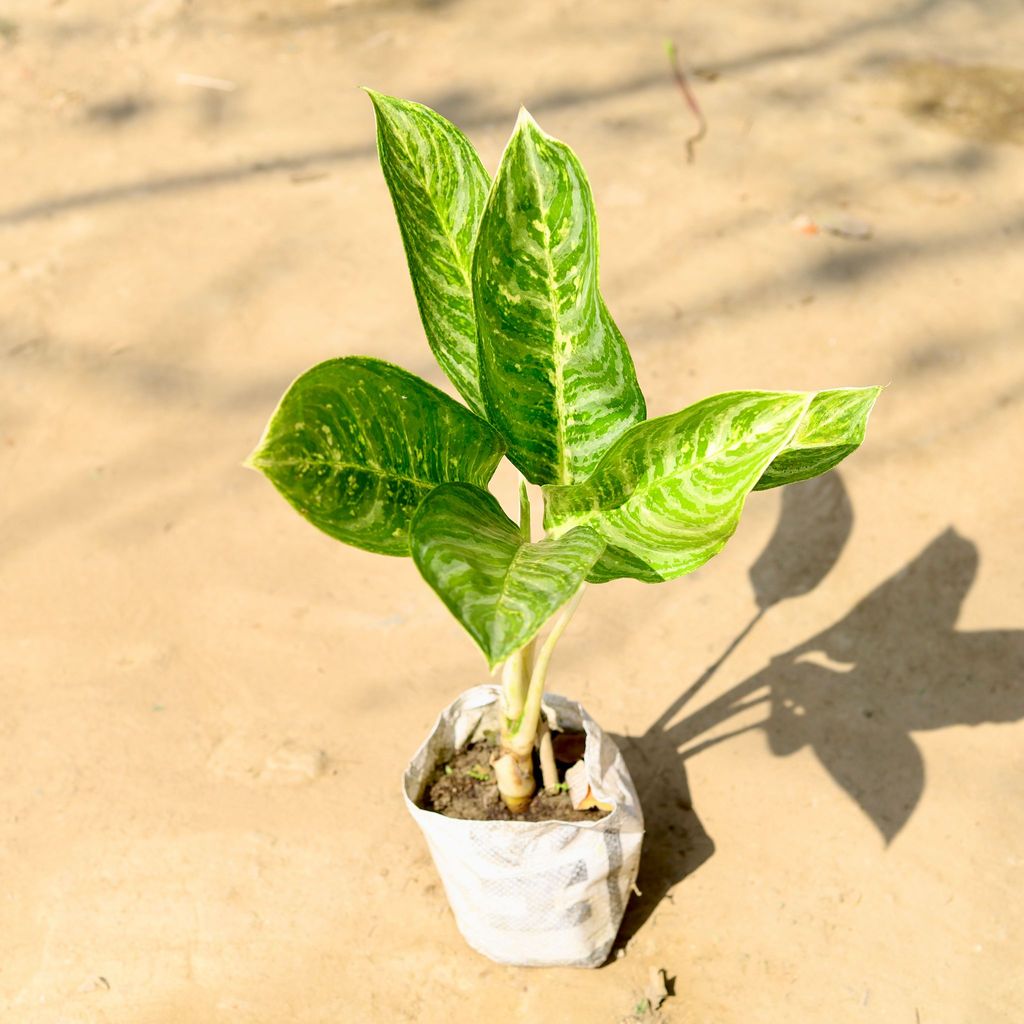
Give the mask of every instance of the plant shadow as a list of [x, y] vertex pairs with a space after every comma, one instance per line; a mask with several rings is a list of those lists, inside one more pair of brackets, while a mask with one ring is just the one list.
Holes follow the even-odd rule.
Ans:
[[[1010, 722], [1024, 718], [1024, 630], [958, 631], [955, 625], [980, 561], [976, 545], [949, 527], [829, 628], [771, 659], [766, 667], [702, 707], [673, 722], [769, 608], [787, 597], [810, 592], [836, 562], [852, 527], [852, 511], [837, 473], [786, 490], [777, 531], [751, 571], [759, 608], [757, 615], [704, 674], [671, 704], [642, 737], [616, 737], [636, 782], [648, 829], [638, 882], [642, 895], [631, 901], [617, 944], [624, 946], [677, 884], [703, 864], [715, 851], [690, 798], [685, 762], [698, 753], [743, 732], [763, 730], [772, 754], [782, 757], [809, 746], [826, 772], [861, 809], [887, 846], [908, 822], [925, 789], [925, 763], [911, 733], [957, 725]], [[765, 707], [767, 717], [754, 724], [728, 730], [732, 717], [756, 705]], [[787, 547], [800, 564], [787, 566], [782, 556]]]

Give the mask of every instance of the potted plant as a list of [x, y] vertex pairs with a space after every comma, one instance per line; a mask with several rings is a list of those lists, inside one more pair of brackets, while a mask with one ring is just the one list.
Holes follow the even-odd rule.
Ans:
[[[551, 654], [587, 584], [630, 578], [657, 584], [693, 571], [717, 553], [735, 530], [748, 493], [824, 474], [859, 446], [879, 387], [810, 392], [739, 391], [717, 395], [649, 421], [628, 349], [598, 290], [597, 225], [588, 181], [575, 154], [522, 111], [492, 182], [467, 137], [437, 113], [419, 104], [369, 92], [376, 113], [379, 156], [398, 220], [427, 341], [465, 405], [397, 366], [367, 357], [332, 358], [303, 374], [288, 388], [249, 460], [309, 522], [339, 540], [381, 554], [412, 557], [421, 574], [478, 644], [501, 684], [473, 688], [446, 709], [405, 773], [405, 799], [427, 838], [460, 926], [471, 945], [507, 963], [599, 965], [610, 950], [638, 864], [643, 825], [639, 803], [620, 754], [580, 706], [544, 692]], [[486, 487], [503, 456], [521, 473], [519, 522], [508, 516]], [[542, 487], [545, 535], [531, 537], [528, 482]]]

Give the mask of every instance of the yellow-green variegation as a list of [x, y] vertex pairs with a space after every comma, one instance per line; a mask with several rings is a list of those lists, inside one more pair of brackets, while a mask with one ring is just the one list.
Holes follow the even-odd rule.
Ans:
[[482, 219], [473, 260], [473, 289], [478, 329], [481, 383], [489, 418], [509, 443], [509, 458], [531, 482], [569, 484], [585, 478], [617, 437], [645, 416], [645, 406], [626, 344], [607, 310], [599, 290], [597, 224], [589, 185], [579, 160], [566, 144], [546, 135], [524, 110], [502, 158]]
[[547, 621], [578, 590], [605, 546], [595, 531], [580, 526], [559, 536], [532, 543], [524, 540], [519, 527], [507, 517], [496, 500], [488, 492], [466, 484], [447, 484], [437, 487], [422, 503], [412, 522], [412, 555], [420, 572], [484, 652], [492, 668], [525, 645]]
[[[692, 572], [718, 553], [736, 529], [747, 495], [756, 487], [773, 486], [778, 474], [788, 473], [793, 480], [813, 476], [820, 465], [826, 469], [859, 445], [878, 388], [809, 393], [789, 392], [733, 392], [710, 397], [677, 413], [631, 427], [610, 449], [587, 481], [575, 486], [545, 486], [545, 524], [557, 533], [583, 524], [597, 531], [609, 545], [606, 553], [590, 575], [595, 583], [627, 576], [654, 583]], [[830, 453], [817, 460], [814, 451]]]
[[859, 447], [864, 438], [868, 416], [882, 389], [875, 387], [828, 390], [815, 394], [796, 434], [784, 450], [773, 460], [756, 485], [755, 490], [763, 490], [812, 478], [827, 472]]
[[[695, 570], [720, 550], [735, 530], [748, 494], [825, 473], [859, 446], [878, 387], [806, 392], [746, 391], [719, 395], [649, 422], [629, 351], [600, 294], [597, 221], [587, 178], [575, 154], [522, 112], [492, 182], [466, 135], [428, 107], [368, 90], [376, 115], [379, 158], [396, 214], [428, 344], [469, 408], [405, 370], [376, 359], [349, 356], [317, 365], [289, 387], [250, 460], [304, 517], [331, 536], [369, 551], [413, 557], [420, 572], [479, 645], [492, 666], [506, 659], [510, 678], [534, 660], [522, 650], [583, 584], [626, 577], [657, 583]], [[528, 480], [544, 486], [546, 538], [530, 543], [527, 503], [522, 530], [509, 519], [485, 487], [505, 453]], [[533, 665], [541, 681], [553, 645], [573, 604], [567, 605]]]
[[486, 418], [486, 411], [480, 392], [476, 328], [471, 281], [471, 268], [474, 242], [491, 181], [471, 143], [460, 130], [431, 109], [420, 104], [367, 90], [376, 112], [379, 161], [393, 201], [423, 326], [432, 352], [455, 387], [474, 411]]
[[311, 523], [337, 539], [373, 552], [392, 555], [409, 555], [408, 525], [421, 502], [438, 484], [459, 480], [485, 487], [505, 452], [504, 441], [487, 423], [436, 388], [395, 365], [367, 357], [351, 357], [324, 361], [298, 378], [283, 396], [248, 464], [261, 471], [293, 507]]

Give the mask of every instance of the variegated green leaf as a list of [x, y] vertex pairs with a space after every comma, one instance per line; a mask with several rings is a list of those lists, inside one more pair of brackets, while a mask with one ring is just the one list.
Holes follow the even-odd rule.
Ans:
[[585, 483], [575, 486], [545, 486], [545, 523], [557, 532], [581, 525], [591, 526], [608, 542], [608, 551], [589, 577], [596, 582], [627, 576], [650, 582], [667, 580], [695, 570], [720, 551], [737, 526], [745, 499], [773, 459], [788, 445], [812, 399], [810, 393], [734, 392], [708, 398], [678, 413], [636, 425], [614, 444]]
[[586, 478], [604, 453], [624, 431], [647, 415], [629, 352], [602, 299], [598, 284], [598, 234], [590, 188], [578, 159], [566, 145], [547, 136], [524, 110], [504, 154], [481, 223], [473, 261], [473, 288], [479, 337], [481, 385], [490, 420], [509, 442], [509, 457], [531, 482], [568, 484]]
[[864, 438], [868, 417], [882, 388], [874, 387], [826, 390], [816, 393], [795, 435], [785, 448], [771, 463], [756, 485], [754, 490], [763, 490], [808, 479], [828, 471], [858, 448]]
[[409, 524], [419, 504], [439, 483], [464, 480], [484, 487], [504, 454], [504, 441], [487, 423], [436, 388], [396, 365], [366, 357], [349, 357], [323, 362], [298, 378], [282, 398], [248, 464], [262, 472], [293, 507], [318, 528], [340, 540], [376, 553], [409, 555]]
[[432, 491], [416, 512], [411, 529], [412, 554], [419, 571], [485, 653], [491, 668], [530, 641], [557, 609], [572, 597], [603, 550], [605, 544], [595, 532], [585, 527], [570, 529], [558, 538], [528, 543], [489, 492], [464, 484], [445, 484]]
[[416, 298], [428, 342], [441, 367], [472, 409], [487, 418], [480, 392], [476, 330], [471, 281], [472, 249], [488, 192], [490, 179], [471, 143], [459, 129], [432, 110], [420, 104], [367, 90], [376, 113], [379, 160], [392, 198], [403, 241]]

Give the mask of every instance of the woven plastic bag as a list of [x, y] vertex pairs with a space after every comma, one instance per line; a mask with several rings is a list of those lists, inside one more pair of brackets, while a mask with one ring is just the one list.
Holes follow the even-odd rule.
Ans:
[[450, 818], [417, 806], [434, 765], [490, 729], [499, 729], [500, 690], [496, 685], [481, 685], [464, 693], [443, 711], [404, 774], [405, 802], [425, 837], [459, 928], [469, 945], [495, 962], [512, 965], [599, 967], [608, 957], [637, 874], [643, 831], [642, 815], [636, 792], [619, 750], [578, 703], [556, 695], [546, 695], [541, 708], [551, 730], [583, 730], [586, 735], [584, 762], [593, 794], [614, 808], [606, 817], [590, 822], [469, 821]]

